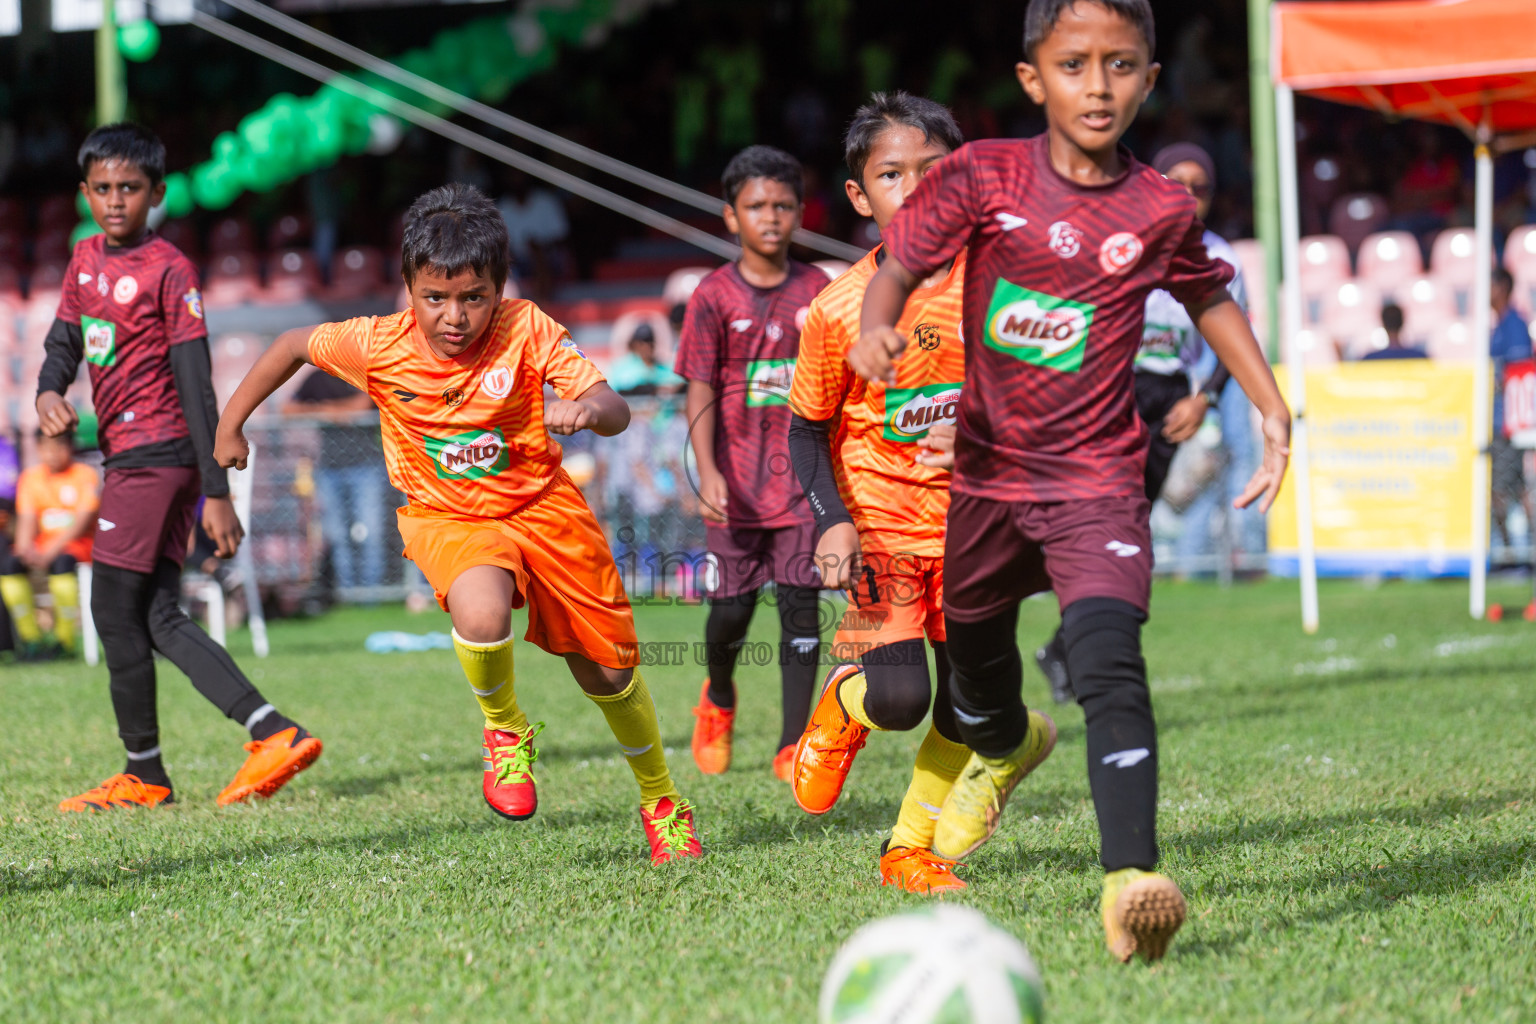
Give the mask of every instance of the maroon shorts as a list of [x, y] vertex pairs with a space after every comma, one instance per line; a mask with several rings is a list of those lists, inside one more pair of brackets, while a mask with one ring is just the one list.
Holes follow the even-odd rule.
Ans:
[[183, 564], [201, 490], [201, 472], [191, 466], [106, 469], [94, 545], [93, 561], [138, 572], [152, 573], [161, 558], [169, 558], [179, 565]]
[[771, 529], [711, 525], [707, 529], [707, 559], [701, 573], [701, 589], [708, 598], [725, 598], [753, 592], [771, 582], [783, 585], [821, 588], [821, 579], [814, 560], [816, 540], [813, 524], [805, 524]]
[[1121, 599], [1145, 613], [1148, 608], [1153, 556], [1149, 521], [1150, 503], [1141, 495], [1049, 503], [1003, 502], [954, 493], [948, 514], [944, 566], [944, 611], [946, 618], [968, 623], [986, 620], [1036, 593], [1054, 589], [1061, 609], [1089, 596]]

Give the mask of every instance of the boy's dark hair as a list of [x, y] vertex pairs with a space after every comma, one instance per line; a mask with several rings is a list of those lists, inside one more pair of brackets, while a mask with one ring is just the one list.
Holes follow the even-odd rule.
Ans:
[[157, 136], [142, 125], [125, 121], [100, 126], [89, 133], [79, 149], [77, 159], [81, 181], [86, 179], [93, 164], [97, 162], [118, 161], [134, 165], [149, 178], [152, 186], [157, 185], [164, 179], [166, 158], [165, 147]]
[[1491, 284], [1501, 286], [1508, 291], [1513, 291], [1513, 277], [1507, 269], [1501, 266], [1496, 266], [1491, 273]]
[[418, 271], [430, 268], [448, 277], [469, 269], [492, 278], [499, 292], [504, 285], [508, 271], [508, 234], [505, 224], [492, 201], [471, 184], [453, 183], [428, 191], [414, 202], [405, 217], [401, 264], [402, 276], [409, 287]]
[[1036, 49], [1052, 31], [1063, 10], [1074, 7], [1075, 3], [1091, 3], [1096, 4], [1119, 16], [1136, 27], [1145, 39], [1149, 56], [1155, 53], [1155, 32], [1154, 17], [1149, 0], [1030, 0], [1025, 17], [1023, 47], [1026, 61], [1033, 63]]
[[1391, 334], [1402, 330], [1404, 323], [1404, 311], [1397, 303], [1388, 302], [1383, 305], [1381, 312], [1382, 327]]
[[727, 203], [734, 205], [738, 195], [747, 182], [755, 178], [764, 178], [789, 185], [794, 191], [797, 201], [803, 200], [803, 167], [796, 158], [783, 150], [764, 145], [753, 145], [741, 151], [727, 165], [722, 175], [722, 188]]
[[40, 426], [35, 432], [35, 441], [40, 442], [51, 441], [65, 444], [69, 446], [72, 452], [76, 449], [75, 439], [75, 435], [73, 431], [66, 431], [65, 433], [57, 435], [47, 435]]
[[852, 177], [862, 188], [865, 166], [878, 138], [889, 128], [901, 126], [911, 127], [924, 133], [925, 142], [939, 142], [952, 152], [964, 143], [962, 132], [948, 108], [934, 101], [898, 90], [893, 92], [874, 92], [868, 102], [856, 111], [844, 136], [845, 160]]

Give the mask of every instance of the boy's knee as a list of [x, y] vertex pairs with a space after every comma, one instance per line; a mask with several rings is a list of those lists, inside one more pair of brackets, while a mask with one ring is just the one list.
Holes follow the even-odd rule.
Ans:
[[510, 609], [498, 608], [469, 608], [465, 609], [454, 609], [451, 614], [453, 628], [463, 640], [473, 643], [495, 643], [507, 638], [511, 634]]
[[1138, 706], [1151, 706], [1146, 683], [1146, 672], [1140, 644], [1140, 630], [1146, 614], [1125, 601], [1108, 598], [1088, 598], [1073, 603], [1063, 612], [1061, 633], [1067, 653], [1068, 669], [1081, 704], [1099, 701]]
[[932, 694], [925, 648], [922, 640], [910, 640], [874, 648], [865, 654], [863, 662], [867, 685], [864, 707], [873, 722], [882, 729], [890, 731], [908, 731], [919, 726], [928, 712]]

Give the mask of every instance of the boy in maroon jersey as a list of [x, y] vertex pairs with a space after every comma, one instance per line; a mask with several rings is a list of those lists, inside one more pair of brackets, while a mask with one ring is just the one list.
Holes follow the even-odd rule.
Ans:
[[1058, 595], [1069, 668], [1085, 718], [1089, 779], [1098, 818], [1105, 880], [1101, 904], [1107, 944], [1118, 959], [1161, 957], [1187, 909], [1175, 882], [1156, 872], [1157, 741], [1139, 636], [1148, 608], [1152, 551], [1143, 476], [1148, 434], [1135, 409], [1132, 371], [1149, 290], [1164, 287], [1187, 307], [1196, 327], [1264, 415], [1265, 459], [1236, 504], [1270, 506], [1281, 484], [1288, 459], [1289, 415], [1243, 312], [1224, 290], [1232, 269], [1207, 255], [1192, 196], [1135, 159], [1119, 142], [1155, 81], [1153, 18], [1148, 0], [1030, 0], [1018, 77], [1029, 97], [1046, 108], [1048, 132], [1032, 139], [979, 141], [962, 148], [928, 174], [884, 234], [888, 258], [867, 288], [851, 365], [868, 380], [887, 380], [906, 343], [893, 329], [907, 298], [925, 276], [967, 248], [964, 313], [967, 386], [961, 400], [945, 554], [945, 622], [954, 674], [952, 699], [962, 738], [975, 752], [941, 810], [933, 846], [940, 857], [963, 857], [990, 838], [1012, 788], [1048, 754], [1056, 738], [1047, 718], [1024, 708], [1016, 633], [1019, 601], [1050, 588]]
[[736, 697], [732, 672], [761, 588], [774, 582], [781, 625], [782, 728], [773, 771], [788, 783], [795, 746], [806, 723], [819, 652], [818, 571], [814, 565], [815, 536], [811, 513], [792, 467], [788, 450], [789, 396], [801, 331], [811, 299], [829, 282], [823, 270], [789, 259], [790, 236], [800, 222], [803, 168], [791, 155], [770, 147], [753, 145], [732, 158], [723, 175], [725, 225], [742, 243], [742, 258], [706, 276], [689, 299], [674, 371], [688, 381], [686, 401], [708, 547], [704, 586], [710, 604], [705, 633], [708, 675], [697, 706], [692, 751], [701, 772], [719, 774], [729, 768]]
[[81, 190], [102, 233], [79, 242], [67, 269], [58, 314], [46, 340], [36, 405], [42, 431], [53, 437], [74, 431], [78, 415], [63, 397], [84, 357], [89, 367], [105, 471], [93, 557], [92, 613], [109, 668], [111, 697], [128, 758], [125, 770], [85, 793], [61, 802], [60, 811], [88, 811], [172, 803], [173, 790], [160, 754], [153, 652], [158, 651], [186, 673], [198, 691], [250, 732], [249, 757], [218, 798], [219, 805], [271, 794], [321, 755], [321, 741], [276, 711], [242, 674], [228, 654], [188, 619], [178, 606], [180, 575], [197, 501], [205, 497], [202, 524], [224, 558], [232, 557], [244, 534], [230, 500], [226, 474], [212, 458], [217, 414], [197, 272], [179, 250], [146, 228], [150, 209], [164, 199], [164, 147], [151, 132], [133, 123], [100, 126], [87, 137], [79, 152]]

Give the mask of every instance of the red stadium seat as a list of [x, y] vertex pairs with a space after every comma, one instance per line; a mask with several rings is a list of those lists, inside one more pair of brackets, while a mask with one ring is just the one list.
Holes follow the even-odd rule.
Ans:
[[269, 251], [306, 247], [311, 243], [312, 233], [308, 219], [295, 214], [287, 214], [278, 218], [268, 230], [267, 244]]
[[20, 200], [12, 198], [0, 198], [0, 231], [9, 231], [20, 232], [25, 230], [27, 217], [25, 204]]
[[380, 249], [364, 246], [352, 246], [337, 251], [332, 262], [329, 295], [332, 299], [343, 301], [365, 298], [379, 294], [384, 288], [384, 260]]
[[267, 342], [261, 336], [239, 333], [219, 334], [210, 340], [210, 353], [214, 388], [221, 408], [230, 397], [264, 350]]
[[209, 240], [209, 251], [216, 256], [233, 252], [253, 252], [257, 249], [255, 232], [249, 222], [241, 218], [227, 217], [217, 222], [212, 229]]
[[1358, 254], [1358, 277], [1373, 284], [1386, 295], [1394, 296], [1423, 274], [1421, 253], [1417, 241], [1411, 233], [1399, 231], [1373, 233], [1363, 241]]
[[70, 242], [71, 229], [62, 229], [54, 228], [40, 231], [35, 237], [33, 243], [33, 264], [57, 263], [64, 264], [68, 262], [72, 254]]
[[1325, 309], [1323, 334], [1332, 339], [1349, 359], [1358, 359], [1370, 351], [1386, 346], [1386, 335], [1381, 323], [1382, 295], [1374, 285], [1363, 281], [1346, 281], [1338, 286], [1329, 296]]
[[158, 230], [159, 234], [195, 263], [201, 262], [202, 254], [201, 240], [195, 224], [190, 220], [183, 217], [163, 222]]
[[1458, 319], [1471, 320], [1471, 296], [1476, 277], [1475, 232], [1468, 228], [1453, 228], [1440, 232], [1435, 238], [1431, 249], [1430, 274], [1451, 289]]
[[1373, 193], [1352, 193], [1340, 197], [1335, 201], [1329, 216], [1329, 231], [1344, 240], [1349, 249], [1357, 250], [1366, 237], [1383, 229], [1390, 218], [1390, 209], [1385, 199]]
[[208, 269], [203, 290], [204, 306], [208, 309], [224, 309], [236, 307], [252, 301], [260, 292], [259, 264], [255, 255], [247, 251], [234, 251], [216, 255]]
[[63, 229], [66, 235], [79, 223], [80, 219], [76, 207], [76, 196], [72, 194], [52, 195], [39, 202], [37, 209], [37, 228], [39, 233]]
[[269, 262], [266, 288], [257, 298], [260, 303], [268, 305], [281, 305], [298, 303], [318, 295], [323, 287], [319, 267], [311, 251], [300, 249], [290, 249], [273, 254]]
[[628, 343], [636, 328], [642, 323], [650, 324], [656, 340], [656, 355], [659, 362], [669, 363], [674, 347], [671, 327], [667, 317], [663, 314], [655, 312], [632, 312], [622, 316], [614, 322], [609, 337], [608, 352], [604, 354], [604, 363], [609, 362], [625, 354], [628, 350]]
[[1529, 318], [1536, 310], [1536, 225], [1523, 225], [1513, 230], [1507, 239], [1503, 254], [1503, 264], [1515, 280], [1516, 306]]
[[18, 264], [8, 261], [0, 261], [0, 305], [8, 303], [18, 308], [22, 303], [24, 293]]
[[1322, 233], [1327, 229], [1326, 218], [1343, 185], [1342, 167], [1338, 159], [1331, 156], [1321, 156], [1306, 163], [1302, 169], [1299, 183], [1302, 230], [1308, 234]]
[[1255, 239], [1239, 239], [1232, 243], [1244, 278], [1247, 296], [1249, 316], [1256, 336], [1262, 346], [1268, 346], [1268, 299], [1266, 281], [1266, 259], [1262, 245]]
[[712, 272], [713, 268], [706, 266], [690, 266], [673, 271], [667, 278], [663, 286], [662, 295], [669, 308], [674, 305], [687, 302], [702, 279]]
[[40, 296], [52, 296], [46, 300], [56, 306], [66, 270], [66, 260], [44, 262], [34, 266], [28, 280], [28, 293], [29, 301], [38, 301]]
[[1322, 324], [1328, 297], [1338, 286], [1351, 277], [1348, 251], [1341, 239], [1331, 235], [1303, 237], [1299, 242], [1300, 282], [1303, 299], [1303, 326], [1310, 327]]
[[1420, 277], [1399, 292], [1397, 299], [1405, 313], [1404, 337], [1408, 344], [1422, 346], [1437, 358], [1446, 358], [1447, 344], [1455, 348], [1457, 340], [1463, 337], [1471, 338], [1466, 323], [1457, 320], [1452, 291], [1434, 278]]

